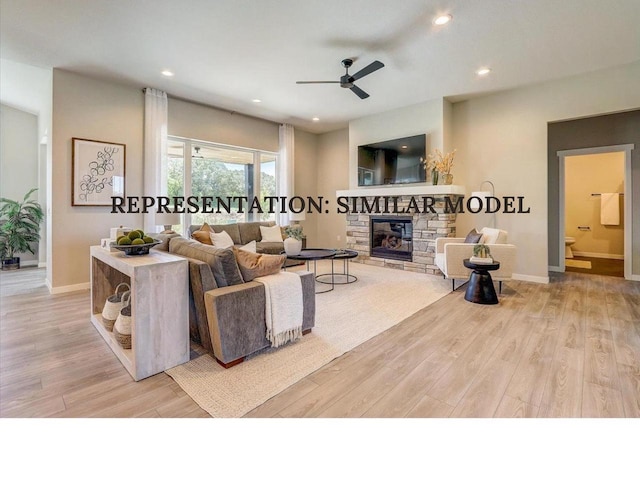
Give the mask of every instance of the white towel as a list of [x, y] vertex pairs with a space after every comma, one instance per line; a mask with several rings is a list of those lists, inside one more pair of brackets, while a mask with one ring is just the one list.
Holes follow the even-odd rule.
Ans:
[[619, 193], [601, 193], [601, 225], [620, 225]]
[[265, 317], [267, 329], [266, 337], [271, 343], [272, 347], [277, 347], [302, 336], [303, 310], [302, 283], [299, 275], [292, 272], [280, 272], [273, 275], [255, 278], [254, 281], [262, 283], [265, 287], [266, 304], [265, 309]]

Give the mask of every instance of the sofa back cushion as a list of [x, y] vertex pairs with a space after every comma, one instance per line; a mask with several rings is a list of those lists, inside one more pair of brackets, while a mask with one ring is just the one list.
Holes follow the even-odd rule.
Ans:
[[286, 260], [286, 255], [279, 255], [261, 254], [253, 253], [243, 250], [237, 248], [233, 248], [241, 272], [245, 282], [251, 281], [257, 277], [265, 276], [277, 273], [280, 271]]
[[275, 225], [275, 222], [247, 222], [245, 223], [240, 223], [236, 224], [239, 230], [239, 241], [235, 244], [246, 244], [252, 241], [260, 242], [262, 240], [260, 230], [260, 226], [271, 226]]
[[507, 244], [507, 231], [491, 228], [485, 227], [481, 229], [483, 236], [481, 242], [485, 244]]
[[151, 236], [161, 241], [161, 243], [150, 249], [154, 250], [163, 251], [169, 252], [169, 242], [172, 238], [177, 237], [181, 237], [179, 233], [166, 234], [158, 233]]
[[230, 286], [240, 284], [244, 282], [233, 251], [230, 249], [220, 249], [213, 246], [204, 244], [192, 239], [176, 238], [171, 240], [170, 247], [171, 252], [185, 257], [199, 260], [207, 263], [211, 268], [216, 284], [220, 287]]

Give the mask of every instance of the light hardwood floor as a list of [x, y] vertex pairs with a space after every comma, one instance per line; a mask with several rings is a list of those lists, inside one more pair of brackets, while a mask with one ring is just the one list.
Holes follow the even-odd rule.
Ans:
[[[553, 275], [550, 285], [511, 281], [506, 284], [499, 306], [480, 306], [464, 301], [462, 288], [316, 371], [246, 415], [250, 417], [640, 417], [640, 284], [616, 278], [569, 273]], [[41, 268], [0, 273], [0, 415], [4, 417], [209, 417], [170, 377], [163, 373], [135, 383], [89, 322], [89, 291], [50, 296], [45, 286]]]

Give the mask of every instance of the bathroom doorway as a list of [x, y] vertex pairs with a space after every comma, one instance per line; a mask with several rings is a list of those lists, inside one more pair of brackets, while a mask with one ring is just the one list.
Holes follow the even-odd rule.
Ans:
[[624, 277], [630, 273], [630, 229], [625, 228], [630, 222], [630, 151], [623, 146], [608, 147], [565, 151], [557, 153], [560, 159], [560, 235], [562, 251], [560, 255], [560, 266], [562, 270], [590, 274]]

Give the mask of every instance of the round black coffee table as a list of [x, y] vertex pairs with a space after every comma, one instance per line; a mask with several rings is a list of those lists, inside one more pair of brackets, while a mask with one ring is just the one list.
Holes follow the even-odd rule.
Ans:
[[[332, 260], [342, 260], [343, 262], [342, 272], [335, 272], [333, 262], [332, 263], [332, 269], [331, 273], [320, 274], [316, 276], [316, 280], [321, 283], [330, 284], [337, 284], [341, 285], [348, 284], [358, 281], [355, 275], [349, 273], [349, 266], [350, 260], [355, 258], [358, 256], [358, 252], [354, 250], [344, 249], [337, 249]], [[327, 281], [328, 277], [331, 277], [331, 282]]]
[[489, 272], [500, 269], [500, 263], [494, 260], [492, 263], [475, 263], [470, 261], [470, 259], [463, 259], [464, 266], [472, 270], [464, 297], [467, 301], [479, 304], [491, 305], [499, 303], [498, 298], [493, 283], [492, 278]]
[[[333, 259], [336, 253], [336, 249], [311, 248], [306, 249], [302, 249], [300, 253], [296, 255], [287, 255], [287, 258], [292, 260], [305, 261], [307, 269], [308, 271], [310, 267], [310, 262], [313, 262], [313, 268], [314, 278], [317, 278], [317, 261], [323, 259], [332, 259], [332, 274], [333, 272]], [[332, 279], [332, 282], [326, 282], [332, 286], [325, 290], [320, 291], [316, 290], [316, 294], [328, 292], [334, 289], [334, 283]]]

